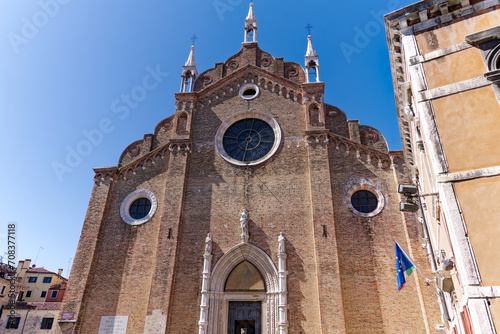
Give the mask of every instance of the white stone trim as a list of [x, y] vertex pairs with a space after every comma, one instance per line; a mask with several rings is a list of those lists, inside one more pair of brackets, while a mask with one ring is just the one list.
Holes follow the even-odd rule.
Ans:
[[[257, 98], [260, 94], [260, 88], [256, 85], [252, 83], [247, 83], [240, 87], [239, 93], [240, 97], [246, 100], [251, 100]], [[244, 97], [243, 92], [250, 88], [256, 90], [256, 94], [252, 96], [245, 96]]]
[[[350, 188], [345, 197], [345, 203], [349, 208], [354, 213], [363, 217], [372, 217], [377, 215], [384, 209], [385, 205], [385, 198], [381, 191], [377, 190], [373, 185], [366, 183], [362, 183], [354, 185]], [[365, 190], [370, 192], [374, 194], [377, 198], [378, 203], [376, 209], [369, 213], [364, 213], [360, 212], [354, 208], [351, 202], [352, 195], [356, 192], [361, 190]]]
[[[231, 163], [240, 166], [251, 166], [260, 164], [270, 158], [277, 150], [281, 144], [282, 136], [281, 128], [276, 120], [271, 115], [256, 111], [247, 111], [231, 116], [222, 123], [217, 131], [215, 141], [215, 145], [222, 158]], [[274, 132], [275, 141], [270, 151], [263, 157], [254, 161], [245, 162], [234, 159], [228, 155], [223, 146], [223, 137], [227, 129], [236, 122], [248, 118], [255, 118], [264, 121], [270, 125]]]
[[286, 269], [286, 263], [287, 255], [285, 251], [285, 239], [282, 233], [280, 233], [279, 241], [278, 256], [278, 261], [279, 289], [279, 303], [278, 301], [279, 322], [278, 324], [279, 334], [287, 334], [289, 325], [288, 318], [287, 288], [287, 277], [288, 273]]
[[[156, 211], [157, 207], [157, 200], [155, 196], [151, 191], [144, 189], [138, 189], [129, 194], [123, 201], [120, 207], [120, 216], [124, 222], [130, 225], [139, 225], [143, 224], [152, 219]], [[129, 212], [131, 204], [138, 198], [148, 198], [151, 202], [151, 209], [149, 213], [144, 217], [140, 219], [135, 219], [131, 217]]]
[[500, 176], [500, 165], [495, 167], [491, 167], [478, 169], [459, 172], [443, 174], [438, 176], [438, 182], [441, 183], [464, 181], [485, 177], [489, 177]]
[[486, 299], [469, 299], [467, 304], [470, 314], [470, 318], [474, 333], [489, 334], [495, 334], [496, 332], [493, 321], [490, 314], [489, 310], [489, 306]]
[[500, 298], [500, 286], [466, 286], [463, 291], [465, 298], [469, 299], [492, 298]]
[[[447, 12], [444, 14], [407, 27], [407, 20], [406, 16], [412, 14], [416, 11], [422, 10], [421, 8], [413, 10], [407, 10], [411, 5], [389, 14], [386, 15], [391, 17], [386, 19], [386, 21], [399, 21], [401, 28], [399, 31], [404, 34], [416, 34], [419, 32], [430, 28], [473, 13], [499, 4], [500, 0], [486, 0], [467, 7], [456, 10], [452, 12]], [[430, 7], [430, 1], [426, 3], [422, 1], [424, 3], [423, 6]], [[442, 1], [432, 1], [433, 5]], [[398, 18], [397, 15], [403, 15]]]
[[[279, 315], [279, 290], [278, 271], [270, 257], [262, 250], [256, 246], [249, 243], [241, 243], [228, 250], [218, 261], [212, 271], [210, 279], [208, 295], [209, 301], [207, 334], [216, 334], [227, 333], [227, 309], [229, 300], [239, 300], [243, 301], [262, 300], [262, 320], [263, 334], [269, 333], [270, 334], [278, 333]], [[245, 292], [241, 293], [224, 291], [226, 281], [233, 268], [245, 260], [249, 262], [256, 267], [262, 276], [266, 287], [266, 293], [253, 293]]]
[[415, 65], [419, 63], [422, 63], [437, 59], [454, 53], [468, 49], [472, 47], [472, 45], [466, 42], [463, 42], [452, 46], [437, 50], [421, 55], [409, 58], [410, 65]]
[[490, 81], [483, 76], [474, 78], [444, 86], [420, 92], [417, 95], [417, 102], [420, 102], [439, 98], [447, 96], [461, 92], [483, 87], [486, 86], [491, 85], [491, 81]]

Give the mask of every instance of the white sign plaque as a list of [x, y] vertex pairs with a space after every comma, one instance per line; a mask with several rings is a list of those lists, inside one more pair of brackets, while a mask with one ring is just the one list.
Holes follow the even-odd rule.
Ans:
[[98, 334], [126, 334], [127, 325], [128, 321], [128, 316], [102, 316], [101, 319]]

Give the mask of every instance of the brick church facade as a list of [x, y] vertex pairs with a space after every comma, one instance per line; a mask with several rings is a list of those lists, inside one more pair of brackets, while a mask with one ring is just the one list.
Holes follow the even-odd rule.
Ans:
[[402, 151], [389, 151], [383, 135], [375, 129], [349, 120], [342, 110], [323, 101], [325, 83], [320, 81], [318, 56], [309, 35], [304, 67], [275, 57], [258, 48], [256, 21], [252, 3], [245, 24], [245, 39], [239, 52], [213, 68], [198, 75], [194, 57], [194, 46], [183, 69], [181, 92], [176, 94], [176, 113], [159, 122], [153, 133], [129, 145], [120, 157], [117, 167], [95, 169], [95, 182], [59, 321], [64, 333], [310, 333], [435, 333], [441, 320], [435, 291], [419, 275], [411, 275], [403, 291], [397, 291], [393, 241], [398, 241], [424, 272], [429, 272], [426, 252], [422, 247], [422, 231], [415, 216], [398, 211], [397, 183], [408, 182]]

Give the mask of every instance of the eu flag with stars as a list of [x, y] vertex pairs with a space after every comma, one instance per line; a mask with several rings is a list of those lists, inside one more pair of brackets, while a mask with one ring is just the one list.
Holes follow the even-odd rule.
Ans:
[[415, 265], [411, 261], [406, 255], [397, 242], [395, 242], [396, 261], [397, 275], [398, 290], [400, 291], [404, 286], [406, 282], [404, 272], [408, 277], [415, 269]]

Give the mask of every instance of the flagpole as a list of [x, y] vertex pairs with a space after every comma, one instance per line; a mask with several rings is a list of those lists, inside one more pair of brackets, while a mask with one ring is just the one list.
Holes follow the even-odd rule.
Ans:
[[399, 248], [404, 254], [407, 258], [411, 259], [413, 264], [417, 270], [425, 280], [428, 286], [433, 286], [429, 283], [434, 282], [435, 287], [434, 288], [436, 292], [440, 295], [441, 295], [441, 292], [436, 283], [435, 280], [431, 280], [426, 277], [420, 269], [415, 263], [415, 262], [401, 247], [399, 243], [395, 240], [396, 243], [398, 244]]
[[420, 269], [415, 263], [415, 261], [407, 254], [396, 240], [395, 239], [396, 245], [397, 243], [400, 249], [404, 254], [407, 258], [411, 259], [413, 264], [417, 270], [422, 276], [425, 280], [428, 285], [430, 285], [431, 280], [426, 277]]

